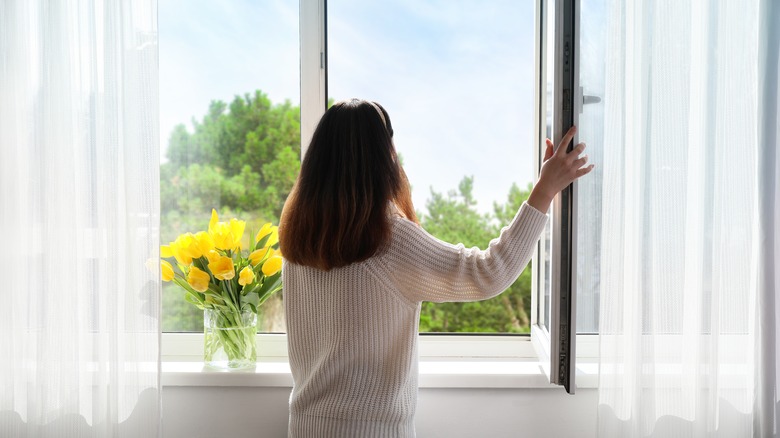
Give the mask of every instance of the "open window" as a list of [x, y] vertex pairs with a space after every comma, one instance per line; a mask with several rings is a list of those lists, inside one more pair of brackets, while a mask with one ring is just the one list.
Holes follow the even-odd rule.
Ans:
[[[425, 45], [438, 44], [444, 49], [446, 37], [427, 26], [429, 40], [421, 38], [402, 48], [398, 41], [413, 39], [417, 23], [406, 16], [399, 20], [400, 9], [411, 5], [382, 4], [382, 14], [367, 15], [362, 19], [344, 19], [344, 10], [355, 11], [369, 6], [346, 0], [319, 0], [308, 5], [311, 15], [318, 14], [320, 20], [301, 34], [312, 33], [309, 42], [302, 42], [302, 66], [319, 64], [319, 76], [311, 75], [310, 82], [302, 78], [302, 94], [314, 90], [318, 95], [316, 111], [311, 114], [310, 123], [305, 122], [307, 110], [303, 108], [303, 125], [312, 127], [325, 109], [328, 98], [340, 99], [358, 96], [387, 103], [379, 89], [390, 88], [392, 93], [404, 93], [405, 89], [394, 82], [375, 85], [382, 66], [392, 68], [393, 63], [402, 63], [401, 74], [418, 74], [431, 89], [452, 78], [445, 72], [426, 76], [418, 64], [439, 62], [447, 53], [437, 53], [436, 59], [424, 59], [415, 63], [408, 58], [408, 51], [425, 51]], [[585, 244], [586, 256], [578, 245], [577, 229], [580, 213], [577, 208], [578, 187], [575, 183], [557, 197], [551, 209], [549, 226], [540, 242], [533, 264], [530, 327], [537, 352], [550, 360], [550, 381], [563, 386], [572, 394], [575, 388], [576, 337], [578, 333], [596, 333], [598, 318], [598, 287], [597, 270], [588, 264], [588, 279], [577, 272], [578, 258], [598, 255], [597, 234]], [[527, 80], [533, 87], [532, 106], [536, 115], [531, 144], [535, 144], [536, 168], [533, 175], [538, 175], [545, 138], [552, 138], [557, 145], [569, 126], [578, 123], [585, 104], [601, 102], [599, 97], [583, 95], [580, 87], [578, 38], [579, 2], [574, 0], [539, 0], [526, 4], [527, 10], [513, 16], [511, 11], [504, 11], [503, 17], [515, 17], [514, 28], [523, 27], [519, 17], [533, 18], [526, 26], [535, 34], [535, 81]], [[391, 31], [398, 33], [392, 47], [384, 46], [371, 33], [382, 23], [365, 24], [370, 17], [395, 17]], [[347, 68], [359, 68], [375, 89], [343, 78]], [[581, 324], [577, 323], [577, 299], [581, 283], [586, 285], [584, 299], [586, 305]], [[465, 94], [475, 83], [463, 80], [448, 88], [452, 94]], [[489, 4], [480, 3], [480, 14], [495, 8], [506, 8], [508, 3], [494, 2]], [[433, 15], [438, 19], [457, 20], [458, 11], [450, 15], [438, 10]], [[364, 47], [362, 53], [349, 53], [348, 44]], [[479, 49], [485, 51], [490, 40], [479, 40]], [[418, 92], [405, 98], [411, 102], [421, 97]], [[524, 75], [515, 75], [513, 81], [522, 82]], [[506, 156], [524, 153], [516, 149]], [[534, 151], [521, 158], [529, 161]], [[513, 85], [510, 81], [505, 87], [509, 93]], [[522, 123], [521, 117], [507, 123]], [[448, 150], [449, 155], [457, 155], [457, 150]], [[390, 108], [391, 117], [400, 117]], [[427, 167], [438, 160], [428, 160]], [[579, 142], [580, 134], [570, 146]], [[442, 95], [440, 90], [430, 95]], [[367, 30], [353, 24], [360, 23]], [[373, 63], [381, 65], [377, 71]]]
[[[562, 191], [555, 199], [549, 211], [550, 220], [539, 244], [537, 252], [536, 285], [536, 317], [533, 332], [535, 344], [543, 357], [549, 357], [550, 362], [549, 375], [551, 383], [561, 385], [572, 395], [575, 390], [576, 324], [576, 250], [573, 237], [576, 232], [576, 182]], [[537, 58], [538, 68], [537, 97], [539, 104], [536, 120], [537, 164], [541, 168], [546, 138], [550, 138], [557, 146], [568, 129], [576, 123], [575, 109], [576, 55], [574, 35], [576, 18], [573, 0], [540, 0], [537, 4], [537, 19], [540, 29], [537, 35]], [[569, 148], [576, 144], [576, 139]]]
[[[389, 26], [380, 32], [378, 26], [353, 15], [372, 5], [352, 0], [305, 0], [292, 6], [280, 4], [265, 12], [233, 6], [214, 12], [180, 14], [174, 10], [161, 12], [161, 73], [172, 72], [163, 94], [162, 106], [184, 106], [182, 115], [163, 123], [163, 145], [170, 141], [181, 143], [180, 169], [163, 169], [163, 176], [182, 187], [171, 198], [216, 197], [216, 205], [231, 206], [221, 192], [197, 192], [217, 185], [188, 183], [186, 170], [203, 158], [197, 154], [203, 144], [182, 126], [178, 138], [170, 134], [174, 126], [194, 116], [197, 120], [192, 129], [208, 131], [208, 124], [230, 111], [225, 106], [208, 108], [179, 91], [189, 84], [176, 84], [181, 68], [206, 73], [211, 70], [188, 65], [172, 55], [201, 61], [211, 59], [207, 49], [222, 57], [218, 44], [227, 42], [233, 49], [262, 54], [267, 62], [248, 65], [265, 76], [272, 65], [280, 83], [251, 83], [239, 89], [214, 90], [209, 96], [227, 103], [237, 94], [267, 89], [274, 108], [290, 98], [293, 113], [300, 101], [300, 136], [294, 138], [293, 149], [300, 147], [300, 158], [329, 100], [359, 97], [377, 100], [385, 105], [396, 123], [400, 155], [430, 171], [457, 159], [473, 166], [440, 183], [418, 179], [409, 171], [414, 191], [423, 194], [418, 210], [433, 187], [445, 200], [463, 176], [474, 176], [472, 190], [484, 213], [490, 213], [492, 203], [512, 197], [511, 182], [522, 192], [538, 174], [545, 138], [552, 138], [557, 144], [569, 125], [578, 123], [580, 136], [587, 141], [591, 161], [598, 163], [603, 91], [603, 35], [597, 27], [602, 0], [582, 0], [587, 42], [577, 42], [579, 0], [540, 0], [442, 3], [448, 10], [418, 2], [386, 2], [372, 7], [385, 9], [366, 18], [386, 20]], [[600, 222], [588, 215], [600, 214], [597, 193], [600, 186], [599, 166], [591, 178], [564, 191], [551, 209], [551, 221], [540, 242], [532, 267], [524, 274], [529, 293], [524, 302], [498, 296], [496, 306], [518, 308], [515, 320], [483, 326], [481, 336], [447, 336], [447, 353], [453, 344], [471, 343], [457, 350], [456, 356], [496, 357], [498, 349], [512, 350], [506, 357], [533, 358], [534, 352], [550, 361], [550, 380], [573, 392], [577, 334], [598, 332], [598, 273]], [[274, 45], [269, 38], [244, 38], [250, 25], [234, 26], [236, 31], [202, 44], [185, 33], [227, 14], [237, 14], [269, 22], [268, 33], [277, 30]], [[201, 324], [197, 312], [175, 313], [180, 297], [169, 294], [170, 302], [163, 302], [165, 331], [198, 331]], [[190, 201], [180, 206], [172, 201], [163, 208], [165, 224], [205, 223], [207, 218], [189, 217], [188, 210], [199, 210]], [[226, 162], [214, 178], [239, 178], [241, 166]], [[401, 146], [429, 147], [428, 159], [406, 153]], [[284, 320], [270, 317], [262, 331], [281, 332]], [[489, 187], [488, 178], [518, 174], [516, 179]], [[394, 81], [379, 83], [374, 91], [364, 86], [380, 82], [378, 74], [389, 70]], [[412, 138], [411, 130], [434, 132], [438, 139]], [[588, 49], [587, 66], [580, 70], [579, 47]], [[588, 196], [588, 209], [577, 210], [577, 197]], [[357, 70], [366, 80], [358, 81], [346, 75]], [[485, 142], [500, 144], [500, 152], [492, 152]], [[385, 42], [371, 40], [373, 31], [383, 35]], [[387, 93], [400, 95], [400, 104], [388, 104], [393, 98]], [[201, 73], [186, 76], [210, 83]], [[280, 333], [278, 355], [286, 355]], [[489, 132], [494, 137], [474, 137], [474, 132]], [[462, 144], [475, 144], [476, 154], [465, 149]], [[299, 32], [286, 26], [297, 19]], [[589, 228], [585, 234], [575, 232], [583, 224]], [[164, 235], [174, 236], [176, 230], [163, 230]], [[172, 324], [184, 317], [190, 324]], [[497, 337], [485, 340], [486, 331]], [[183, 32], [178, 41], [172, 31]], [[502, 220], [495, 214], [493, 227]], [[506, 204], [503, 213], [514, 212]], [[446, 117], [428, 117], [435, 112]], [[498, 192], [485, 197], [478, 193]], [[435, 356], [447, 356], [437, 349]]]
[[[550, 211], [550, 221], [538, 247], [534, 282], [535, 290], [533, 332], [536, 350], [550, 360], [550, 381], [565, 387], [568, 393], [574, 394], [577, 356], [576, 341], [598, 333], [600, 272], [601, 210], [600, 192], [602, 183], [601, 168], [597, 165], [591, 174], [568, 187], [555, 200]], [[537, 22], [541, 24], [537, 36], [537, 101], [539, 105], [536, 118], [537, 162], [540, 169], [545, 138], [551, 138], [557, 145], [570, 126], [575, 125], [579, 128], [570, 148], [585, 141], [590, 162], [600, 163], [603, 149], [603, 96], [605, 72], [604, 58], [605, 36], [603, 29], [604, 0], [538, 0], [537, 5]]]

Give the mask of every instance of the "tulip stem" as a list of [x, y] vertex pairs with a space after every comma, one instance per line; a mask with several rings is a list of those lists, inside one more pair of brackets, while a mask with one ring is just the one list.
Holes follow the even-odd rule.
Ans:
[[254, 362], [256, 358], [255, 338], [256, 332], [256, 320], [254, 315], [247, 325], [242, 312], [206, 310], [209, 323], [206, 327], [204, 351], [206, 363], [216, 359], [220, 349], [224, 351], [228, 362], [239, 366], [243, 362]]

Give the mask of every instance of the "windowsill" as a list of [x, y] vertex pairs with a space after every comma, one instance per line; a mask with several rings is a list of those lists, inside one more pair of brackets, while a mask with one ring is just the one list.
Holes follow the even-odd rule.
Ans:
[[[544, 359], [545, 354], [538, 346], [534, 346], [530, 336], [421, 336], [419, 340], [419, 388], [561, 388], [548, 382], [549, 359]], [[288, 362], [286, 336], [282, 334], [258, 334], [257, 339], [258, 352], [263, 352], [254, 370], [222, 371], [203, 366], [203, 335], [196, 333], [164, 333], [162, 339], [162, 386], [218, 386], [275, 387], [291, 388], [293, 383]], [[598, 381], [598, 338], [590, 335], [578, 336], [577, 345], [576, 385], [580, 388], [596, 388]]]
[[[559, 388], [559, 386], [550, 384], [544, 369], [550, 365], [531, 360], [470, 358], [458, 359], [449, 358], [441, 360], [421, 359], [419, 365], [419, 388], [491, 388], [522, 389]], [[254, 387], [292, 387], [292, 379], [288, 362], [281, 360], [260, 360], [254, 370], [228, 371], [215, 370], [204, 366], [202, 362], [181, 362], [163, 361], [162, 366], [162, 386], [231, 386]], [[598, 367], [596, 363], [577, 363], [577, 388], [596, 388], [598, 379]]]

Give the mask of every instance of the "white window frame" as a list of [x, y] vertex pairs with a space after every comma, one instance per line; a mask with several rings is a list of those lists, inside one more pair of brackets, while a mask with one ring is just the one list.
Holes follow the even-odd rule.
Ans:
[[[549, 364], [550, 350], [550, 335], [537, 316], [545, 310], [539, 280], [544, 278], [542, 268], [543, 245], [539, 243], [534, 254], [534, 266], [532, 278], [531, 335], [445, 334], [419, 334], [419, 356], [421, 360], [472, 360], [481, 361], [489, 359], [534, 362], [538, 362], [542, 366]], [[327, 9], [326, 0], [300, 0], [300, 61], [301, 155], [305, 155], [308, 143], [319, 120], [327, 108]], [[203, 333], [162, 333], [161, 346], [161, 358], [163, 362], [203, 362]], [[541, 2], [554, 0], [535, 0], [535, 15], [537, 24], [535, 65], [536, 75], [535, 100], [537, 108], [535, 112], [535, 137], [540, 145], [544, 137], [544, 83], [544, 27], [538, 24], [543, 18], [541, 14]], [[263, 333], [257, 335], [258, 361], [287, 362], [287, 336], [282, 333]], [[598, 335], [577, 335], [577, 358], [582, 363], [590, 365], [598, 361]], [[541, 167], [540, 148], [535, 148], [536, 174]], [[549, 366], [545, 371], [549, 378]]]

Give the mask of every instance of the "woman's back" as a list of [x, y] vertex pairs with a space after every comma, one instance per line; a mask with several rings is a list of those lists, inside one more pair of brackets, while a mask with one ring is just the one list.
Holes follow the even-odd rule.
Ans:
[[411, 436], [413, 432], [413, 416], [416, 407], [417, 381], [416, 328], [420, 307], [397, 296], [378, 271], [375, 257], [365, 261], [327, 271], [289, 263], [284, 266], [285, 302], [289, 343], [290, 364], [296, 384], [290, 399], [290, 436]]
[[417, 391], [417, 341], [421, 301], [472, 301], [486, 299], [498, 294], [516, 279], [529, 260], [548, 217], [525, 204], [513, 221], [485, 251], [447, 243], [434, 238], [410, 221], [396, 216], [392, 218], [391, 238], [388, 246], [367, 260], [327, 271], [291, 263], [285, 264], [283, 272], [285, 309], [287, 317], [290, 363], [295, 384], [290, 403], [290, 436], [414, 436], [414, 419]]

